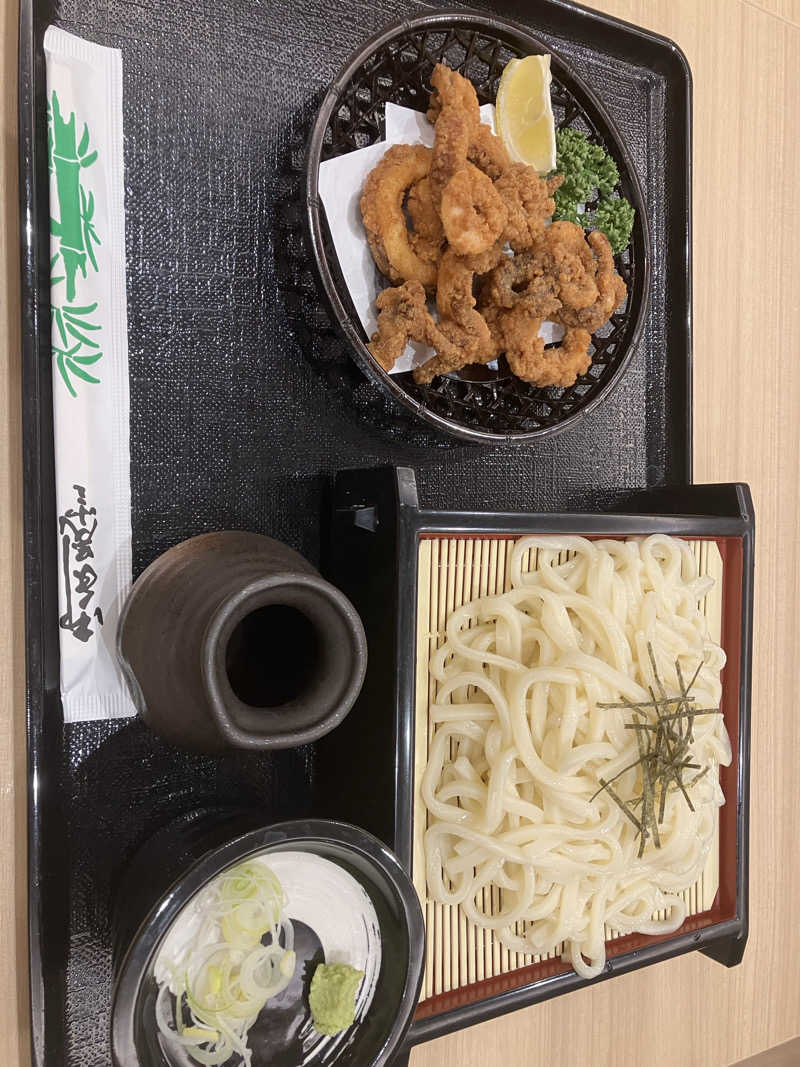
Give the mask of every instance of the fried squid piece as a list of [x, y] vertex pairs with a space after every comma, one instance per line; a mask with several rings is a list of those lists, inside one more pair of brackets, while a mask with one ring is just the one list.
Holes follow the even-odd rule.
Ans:
[[441, 219], [450, 248], [458, 254], [476, 255], [486, 251], [497, 242], [504, 230], [507, 220], [507, 212], [502, 200], [490, 178], [471, 164], [466, 164], [450, 180], [445, 187], [441, 199]]
[[441, 219], [433, 203], [430, 182], [427, 176], [413, 185], [409, 192], [406, 207], [413, 229], [410, 238], [412, 247], [418, 256], [426, 262], [438, 264], [441, 258], [445, 238]]
[[556, 320], [569, 327], [579, 327], [592, 333], [606, 323], [614, 312], [625, 300], [627, 293], [627, 286], [615, 269], [612, 251], [607, 237], [599, 231], [594, 231], [588, 235], [588, 246], [595, 260], [595, 296], [592, 301], [579, 304], [562, 299], [563, 306], [558, 313]]
[[493, 321], [493, 334], [498, 349], [504, 351], [510, 370], [520, 379], [538, 387], [556, 386], [565, 387], [573, 385], [579, 375], [586, 373], [591, 363], [589, 351], [591, 336], [585, 329], [568, 328], [560, 345], [545, 348], [544, 339], [538, 335], [543, 319], [534, 314], [522, 303], [511, 310], [500, 312]]
[[454, 362], [461, 358], [459, 349], [436, 324], [426, 308], [426, 296], [424, 288], [419, 282], [411, 281], [401, 286], [384, 290], [379, 295], [376, 302], [379, 312], [377, 329], [367, 346], [373, 356], [384, 370], [390, 371], [410, 340], [421, 342], [434, 347], [439, 355]]
[[368, 176], [361, 199], [361, 211], [371, 250], [379, 269], [393, 282], [416, 281], [431, 289], [436, 284], [437, 264], [422, 257], [412, 246], [403, 208], [406, 194], [413, 185], [426, 177], [430, 167], [432, 154], [430, 149], [421, 145], [394, 145], [388, 149], [383, 158]]
[[437, 310], [439, 317], [439, 328], [458, 351], [446, 353], [439, 350], [436, 357], [415, 370], [414, 377], [417, 382], [430, 382], [435, 376], [457, 370], [466, 365], [490, 361], [493, 357], [493, 346], [489, 328], [482, 316], [475, 308], [475, 299], [473, 293], [473, 268], [469, 259], [458, 255], [451, 249], [447, 249], [442, 257], [437, 286]]
[[512, 166], [510, 158], [500, 138], [492, 132], [491, 128], [485, 123], [480, 122], [474, 132], [469, 146], [467, 159], [492, 180], [496, 181]]
[[428, 117], [435, 123], [435, 137], [430, 172], [430, 183], [434, 206], [439, 210], [445, 188], [456, 173], [466, 166], [469, 147], [479, 122], [479, 107], [474, 87], [470, 81], [444, 65], [438, 63], [431, 76], [433, 91]]
[[544, 234], [547, 221], [553, 214], [555, 203], [552, 197], [553, 183], [539, 177], [534, 168], [522, 163], [513, 163], [502, 173], [495, 183], [495, 188], [506, 208], [507, 222], [503, 236], [515, 252], [527, 250]]

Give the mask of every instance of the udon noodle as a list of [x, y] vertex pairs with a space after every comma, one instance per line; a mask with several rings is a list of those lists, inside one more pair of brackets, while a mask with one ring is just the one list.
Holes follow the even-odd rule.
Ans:
[[[638, 743], [630, 709], [602, 705], [653, 701], [650, 689], [674, 696], [692, 676], [691, 699], [694, 709], [719, 707], [724, 651], [711, 640], [699, 605], [714, 581], [700, 576], [688, 543], [660, 534], [641, 539], [591, 541], [578, 537], [524, 537], [512, 549], [510, 591], [459, 606], [447, 619], [446, 640], [431, 659], [431, 672], [439, 685], [430, 713], [435, 730], [421, 787], [428, 814], [425, 848], [428, 895], [439, 904], [460, 905], [468, 921], [491, 930], [510, 951], [545, 955], [564, 942], [564, 956], [583, 977], [594, 977], [604, 969], [606, 927], [622, 933], [664, 934], [676, 930], [686, 918], [686, 904], [679, 894], [699, 879], [714, 837], [718, 807], [725, 801], [719, 784], [719, 765], [731, 762], [730, 746], [721, 715], [708, 713], [693, 718], [687, 755], [686, 790], [670, 785], [658, 825], [658, 843], [640, 832], [622, 806], [642, 803], [643, 778]], [[501, 913], [486, 910], [491, 888], [500, 889]], [[601, 783], [613, 781], [615, 796]]]

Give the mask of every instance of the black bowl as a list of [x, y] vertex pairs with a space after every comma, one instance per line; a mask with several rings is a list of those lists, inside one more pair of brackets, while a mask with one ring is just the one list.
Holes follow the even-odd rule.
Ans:
[[[364, 1018], [357, 1022], [335, 1051], [306, 1061], [324, 1067], [384, 1067], [403, 1042], [417, 1004], [424, 965], [424, 923], [416, 891], [394, 855], [380, 841], [354, 826], [325, 820], [298, 820], [263, 826], [263, 816], [253, 811], [221, 810], [198, 812], [175, 821], [150, 840], [135, 857], [120, 886], [114, 913], [114, 985], [112, 1005], [111, 1039], [114, 1067], [172, 1067], [178, 1062], [194, 1063], [186, 1058], [167, 1058], [154, 1017], [157, 984], [153, 976], [154, 962], [163, 939], [188, 901], [222, 870], [254, 854], [291, 850], [310, 852], [336, 863], [358, 881], [370, 898], [378, 918], [382, 948], [380, 970], [372, 1002]], [[270, 1051], [267, 1062], [285, 1067], [300, 1067], [293, 1053], [299, 1021], [309, 1015], [302, 981], [298, 980], [297, 1001], [285, 1009], [278, 1039], [269, 1025], [269, 1005], [249, 1033], [256, 1067], [260, 1039]], [[309, 962], [317, 935], [305, 927], [299, 936], [310, 942]]]
[[[394, 23], [371, 39], [347, 61], [322, 102], [309, 142], [306, 174], [307, 218], [311, 246], [325, 296], [360, 368], [382, 389], [429, 424], [459, 438], [476, 442], [527, 441], [559, 432], [588, 414], [620, 381], [644, 329], [650, 286], [649, 230], [639, 178], [618, 129], [595, 94], [553, 49], [515, 23], [493, 16], [457, 10], [445, 10], [434, 14]], [[494, 102], [502, 70], [510, 59], [543, 52], [551, 54], [552, 98], [557, 127], [572, 126], [583, 130], [612, 155], [620, 172], [619, 192], [634, 206], [636, 216], [631, 244], [616, 260], [617, 269], [628, 286], [627, 302], [593, 338], [592, 367], [569, 388], [535, 388], [514, 377], [501, 359], [500, 373], [492, 374], [482, 368], [441, 376], [428, 385], [417, 385], [410, 374], [388, 375], [366, 349], [367, 338], [353, 306], [341, 272], [318, 191], [319, 162], [380, 141], [383, 134], [384, 103], [388, 101], [425, 111], [430, 90], [429, 78], [435, 64], [442, 61], [473, 80], [480, 103]]]

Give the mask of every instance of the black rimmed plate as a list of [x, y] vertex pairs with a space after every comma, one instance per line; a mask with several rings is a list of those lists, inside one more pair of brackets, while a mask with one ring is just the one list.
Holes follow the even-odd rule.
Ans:
[[[556, 52], [518, 25], [496, 17], [466, 11], [448, 10], [393, 24], [374, 37], [349, 59], [323, 100], [309, 141], [306, 185], [308, 222], [314, 259], [334, 317], [351, 346], [356, 362], [374, 382], [429, 424], [462, 439], [489, 442], [530, 440], [559, 432], [588, 414], [619, 383], [644, 329], [650, 284], [649, 235], [640, 182], [623, 139], [596, 95]], [[627, 301], [593, 337], [591, 368], [568, 388], [536, 388], [512, 376], [501, 359], [498, 374], [476, 373], [471, 369], [438, 377], [428, 385], [415, 384], [411, 373], [390, 375], [377, 364], [366, 347], [367, 338], [351, 300], [336, 255], [318, 189], [320, 162], [381, 141], [386, 101], [425, 111], [430, 91], [430, 75], [436, 63], [443, 62], [473, 80], [480, 104], [494, 102], [501, 73], [510, 59], [548, 52], [551, 56], [551, 94], [557, 128], [580, 128], [612, 155], [620, 171], [619, 192], [631, 202], [636, 214], [631, 244], [615, 261], [628, 289]]]
[[[310, 912], [288, 894], [286, 910], [295, 927], [296, 973], [289, 986], [266, 1005], [247, 1035], [254, 1063], [283, 1067], [381, 1067], [391, 1062], [408, 1031], [418, 999], [425, 955], [423, 918], [416, 892], [395, 856], [380, 841], [354, 826], [326, 820], [297, 820], [263, 826], [263, 817], [255, 811], [200, 811], [171, 823], [144, 846], [125, 873], [115, 909], [115, 975], [111, 1024], [114, 1067], [198, 1067], [182, 1049], [161, 1036], [156, 1021], [158, 987], [153, 972], [160, 947], [186, 906], [219, 872], [256, 855], [274, 863], [299, 854], [338, 869], [339, 878], [356, 885], [366, 900], [363, 906], [354, 906], [349, 897], [320, 900]], [[335, 1039], [315, 1040], [308, 1001], [308, 988], [317, 962], [338, 962], [325, 956], [326, 928], [349, 921], [349, 930], [374, 925], [377, 929], [364, 932], [364, 942], [370, 944], [365, 972], [371, 987], [363, 1012], [357, 1007], [356, 1023]], [[331, 885], [315, 876], [305, 895], [324, 894]], [[235, 1067], [241, 1062], [236, 1054], [225, 1063]], [[297, 921], [296, 906], [306, 921]], [[345, 914], [352, 905], [358, 914]]]

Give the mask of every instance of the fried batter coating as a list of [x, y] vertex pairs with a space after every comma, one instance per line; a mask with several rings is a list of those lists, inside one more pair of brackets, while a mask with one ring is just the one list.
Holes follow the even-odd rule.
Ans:
[[368, 243], [375, 262], [379, 270], [389, 279], [396, 284], [402, 283], [402, 279], [399, 275], [392, 267], [387, 255], [381, 239], [378, 233], [370, 230], [365, 227]]
[[479, 105], [476, 92], [471, 81], [462, 75], [443, 64], [439, 63], [434, 68], [431, 77], [432, 92], [427, 113], [427, 117], [433, 125], [437, 122], [443, 110], [451, 108], [463, 111], [468, 119], [476, 124], [480, 121]]
[[483, 281], [481, 289], [481, 308], [493, 305], [508, 310], [523, 302], [530, 312], [541, 317], [550, 316], [562, 306], [557, 294], [557, 282], [555, 277], [547, 271], [547, 264], [542, 256], [529, 252], [523, 252], [513, 256], [504, 256], [498, 266], [489, 272]]
[[488, 324], [478, 312], [474, 312], [468, 327], [462, 326], [450, 320], [441, 320], [438, 326], [452, 344], [454, 350], [448, 352], [437, 348], [437, 356], [414, 370], [413, 375], [416, 382], [420, 384], [429, 383], [436, 376], [458, 370], [465, 366], [477, 363], [485, 363], [496, 357]]
[[544, 339], [538, 335], [543, 320], [521, 303], [514, 308], [499, 314], [494, 325], [494, 333], [499, 346], [504, 352], [510, 369], [517, 377], [538, 387], [556, 386], [567, 387], [574, 384], [578, 376], [585, 373], [591, 364], [591, 358], [588, 351], [591, 341], [591, 336], [588, 331], [581, 329], [567, 329], [561, 345], [545, 348]]
[[468, 259], [457, 254], [449, 247], [442, 256], [437, 286], [437, 310], [439, 317], [439, 328], [457, 349], [456, 353], [437, 351], [437, 356], [414, 370], [415, 380], [420, 383], [430, 382], [435, 376], [453, 371], [471, 363], [486, 362], [493, 358], [493, 344], [488, 326], [482, 316], [475, 308], [475, 299], [473, 295], [473, 272]]
[[432, 345], [443, 358], [456, 362], [460, 357], [460, 350], [437, 325], [426, 309], [426, 297], [424, 288], [419, 282], [410, 281], [399, 287], [386, 289], [380, 293], [376, 301], [379, 312], [377, 329], [367, 346], [373, 356], [384, 370], [389, 371], [403, 352], [409, 339]]
[[388, 149], [383, 158], [368, 176], [361, 199], [362, 217], [377, 265], [391, 280], [418, 281], [431, 288], [436, 282], [436, 266], [420, 257], [412, 248], [403, 210], [405, 194], [412, 185], [427, 175], [431, 160], [431, 150], [421, 145], [394, 145]]
[[569, 327], [579, 327], [592, 333], [599, 329], [625, 300], [627, 293], [627, 288], [622, 278], [616, 272], [611, 248], [607, 237], [599, 231], [594, 231], [588, 235], [588, 246], [595, 257], [595, 287], [597, 295], [593, 301], [578, 306], [565, 300], [556, 320]]
[[461, 262], [478, 276], [484, 275], [494, 269], [504, 258], [504, 243], [501, 237], [497, 242], [481, 253], [459, 256]]
[[552, 216], [555, 206], [546, 180], [540, 178], [534, 168], [522, 163], [514, 163], [496, 180], [495, 187], [507, 210], [507, 221], [504, 237], [515, 252], [529, 249], [544, 233], [547, 219]]
[[442, 64], [437, 64], [431, 77], [434, 92], [429, 115], [435, 115], [435, 137], [430, 170], [430, 184], [434, 206], [439, 209], [444, 190], [451, 178], [466, 165], [469, 146], [479, 121], [479, 111], [477, 97], [471, 82]]
[[472, 164], [466, 164], [450, 180], [444, 189], [441, 201], [441, 217], [446, 237], [451, 248], [459, 254], [479, 254], [489, 249], [500, 237], [506, 225], [507, 213], [501, 198], [491, 180]]
[[476, 166], [492, 180], [496, 182], [512, 165], [507, 150], [499, 137], [495, 135], [487, 124], [479, 122], [473, 134], [468, 151], [468, 160]]
[[444, 241], [444, 232], [440, 216], [433, 204], [430, 182], [427, 177], [415, 183], [409, 191], [406, 206], [413, 228], [410, 238], [411, 245], [416, 254], [426, 262], [438, 264], [441, 258]]
[[470, 258], [457, 255], [452, 249], [447, 249], [442, 258], [437, 286], [437, 310], [441, 327], [451, 341], [458, 345], [461, 350], [461, 355], [458, 365], [453, 365], [452, 360], [445, 360], [441, 358], [424, 372], [426, 381], [434, 375], [457, 369], [469, 363], [485, 362], [492, 358], [491, 334], [482, 316], [475, 308], [475, 298], [473, 294], [473, 281], [474, 273]]
[[436, 299], [438, 312], [440, 319], [450, 319], [461, 325], [467, 324], [474, 309], [476, 301], [473, 295], [473, 272], [470, 267], [452, 248], [448, 248], [443, 255], [439, 268]]
[[[548, 268], [555, 277], [558, 284], [558, 294], [564, 308], [578, 311], [592, 305], [598, 298], [598, 287], [596, 283], [597, 263], [593, 249], [587, 242], [583, 229], [579, 225], [566, 221], [557, 221], [548, 226], [536, 250], [545, 257], [551, 257], [552, 262]], [[613, 272], [613, 259], [611, 266]]]
[[467, 159], [495, 181], [511, 164], [510, 158], [500, 138], [493, 133], [489, 125], [481, 122], [477, 98], [471, 82], [463, 76], [439, 64], [434, 70], [431, 80], [434, 87], [426, 117], [435, 125], [440, 116], [443, 105], [459, 108], [475, 120], [467, 154]]
[[[420, 384], [469, 364], [488, 362], [504, 354], [513, 374], [537, 387], [568, 387], [591, 366], [591, 334], [604, 324], [626, 297], [626, 286], [616, 271], [608, 239], [598, 231], [586, 237], [581, 227], [565, 220], [547, 224], [555, 208], [553, 195], [564, 177], [541, 178], [531, 166], [511, 162], [503, 144], [480, 119], [476, 91], [469, 80], [439, 63], [431, 76], [433, 88], [428, 116], [435, 125], [434, 148], [393, 145], [366, 181], [361, 207], [370, 247], [378, 268], [397, 285], [377, 297], [378, 327], [368, 347], [381, 366], [390, 371], [410, 339], [433, 346], [436, 355], [413, 373]], [[538, 333], [544, 319], [561, 323], [567, 328], [561, 344], [548, 347]], [[438, 322], [427, 311], [426, 292], [436, 294]]]

